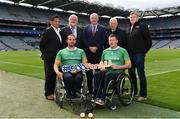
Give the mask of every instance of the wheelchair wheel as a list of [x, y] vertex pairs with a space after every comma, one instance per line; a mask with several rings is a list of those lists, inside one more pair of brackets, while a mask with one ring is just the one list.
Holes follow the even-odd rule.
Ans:
[[131, 104], [132, 101], [134, 96], [134, 87], [132, 81], [128, 75], [127, 74], [123, 74], [123, 75], [118, 76], [117, 81], [118, 79], [118, 84], [117, 86], [119, 98], [120, 101], [123, 106], [127, 106], [127, 105]]
[[63, 82], [58, 79], [57, 79], [55, 91], [54, 90], [55, 100], [56, 104], [60, 106], [60, 108], [63, 108], [63, 100], [65, 95], [65, 91]]
[[115, 99], [114, 93], [115, 95], [115, 89], [116, 91], [115, 87], [116, 89], [114, 80], [111, 80], [108, 85], [106, 91], [106, 98], [105, 103], [107, 108], [111, 110], [115, 110], [116, 108], [115, 100], [114, 97]]

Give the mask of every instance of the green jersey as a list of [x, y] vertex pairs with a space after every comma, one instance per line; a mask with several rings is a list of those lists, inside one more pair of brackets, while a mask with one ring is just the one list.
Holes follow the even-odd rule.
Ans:
[[[130, 60], [128, 53], [125, 49], [118, 46], [118, 47], [114, 49], [110, 48], [108, 48], [103, 51], [101, 60], [103, 61], [107, 61], [111, 60], [112, 64], [119, 65], [119, 66], [124, 65], [126, 61]], [[110, 68], [107, 68], [107, 70], [119, 73], [123, 71], [124, 70], [114, 70]]]
[[70, 50], [67, 46], [67, 48], [65, 48], [59, 51], [56, 56], [56, 60], [60, 60], [61, 62], [61, 66], [66, 65], [75, 65], [81, 63], [85, 60], [87, 60], [85, 53], [82, 49], [78, 48], [73, 49], [75, 50]]

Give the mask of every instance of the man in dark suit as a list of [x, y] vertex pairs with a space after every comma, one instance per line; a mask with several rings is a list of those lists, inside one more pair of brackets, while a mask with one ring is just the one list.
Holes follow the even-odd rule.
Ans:
[[[63, 41], [66, 41], [68, 35], [72, 34], [76, 37], [77, 41], [76, 47], [77, 45], [78, 48], [82, 48], [82, 44], [83, 32], [81, 28], [77, 26], [78, 22], [78, 17], [77, 16], [73, 14], [74, 15], [70, 15], [69, 18], [69, 25], [61, 29], [61, 34]], [[67, 47], [67, 44], [66, 45]]]
[[60, 23], [60, 17], [58, 15], [54, 15], [51, 19], [50, 24], [51, 22], [51, 27], [47, 28], [43, 34], [40, 43], [40, 50], [42, 54], [42, 58], [44, 61], [45, 80], [45, 97], [49, 100], [54, 100], [54, 93], [56, 77], [56, 73], [54, 71], [53, 67], [56, 55], [57, 54], [59, 50], [63, 48], [63, 42], [60, 33], [60, 27], [59, 29]]
[[[96, 13], [92, 13], [90, 16], [90, 22], [92, 23], [86, 26], [85, 27], [83, 33], [83, 39], [84, 49], [86, 53], [88, 61], [89, 62], [93, 64], [99, 63], [100, 62], [103, 49], [104, 44], [106, 39], [106, 31], [104, 27], [102, 25], [98, 24], [99, 17], [98, 16]], [[91, 70], [87, 72], [87, 78], [89, 93], [92, 93], [92, 82], [93, 74], [92, 70]]]
[[140, 81], [140, 91], [138, 100], [141, 101], [146, 100], [147, 94], [147, 83], [144, 69], [145, 57], [147, 53], [151, 47], [152, 43], [149, 32], [148, 26], [139, 22], [139, 16], [137, 12], [131, 12], [130, 15], [130, 22], [131, 24], [129, 28], [128, 33], [127, 47], [130, 57], [132, 64], [132, 66], [130, 70], [129, 68], [129, 73], [131, 78], [132, 78], [134, 86], [134, 94], [138, 96], [137, 83], [136, 72], [136, 68]]
[[[107, 37], [112, 34], [116, 35], [116, 36], [118, 39], [118, 46], [125, 48], [126, 48], [126, 44], [127, 46], [126, 41], [127, 41], [126, 32], [118, 27], [118, 22], [116, 18], [111, 18], [109, 21], [110, 30], [109, 28], [107, 31]], [[105, 47], [106, 48], [108, 48], [109, 47], [108, 40], [106, 40]]]

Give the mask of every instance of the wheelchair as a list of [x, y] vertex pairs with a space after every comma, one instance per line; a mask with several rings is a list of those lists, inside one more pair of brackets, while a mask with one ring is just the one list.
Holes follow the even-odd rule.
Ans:
[[[93, 109], [92, 105], [90, 101], [90, 98], [87, 93], [87, 85], [85, 76], [86, 76], [84, 71], [82, 72], [83, 74], [83, 78], [82, 85], [80, 91], [76, 93], [79, 97], [80, 98], [67, 98], [67, 94], [65, 89], [65, 85], [63, 81], [64, 80], [59, 80], [57, 77], [56, 82], [56, 84], [54, 93], [55, 97], [55, 101], [58, 106], [62, 109], [64, 109], [69, 106], [70, 106], [70, 111], [72, 108], [72, 112], [74, 112], [74, 113], [79, 115], [81, 112], [88, 113], [93, 111]], [[66, 106], [64, 105], [67, 104]]]
[[131, 104], [133, 100], [134, 94], [134, 88], [132, 80], [125, 72], [121, 73], [120, 73], [116, 79], [111, 79], [108, 84], [106, 89], [105, 104], [106, 107], [111, 110], [116, 110], [117, 108], [117, 106], [121, 105], [126, 106]]

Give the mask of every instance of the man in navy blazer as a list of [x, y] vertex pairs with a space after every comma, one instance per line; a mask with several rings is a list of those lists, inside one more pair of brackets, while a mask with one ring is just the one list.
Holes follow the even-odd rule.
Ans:
[[[78, 22], [78, 17], [74, 14], [73, 14], [69, 16], [69, 25], [61, 29], [61, 34], [63, 41], [66, 41], [68, 35], [72, 34], [76, 37], [77, 41], [76, 46], [79, 48], [83, 48], [82, 44], [83, 32], [81, 28], [77, 26]], [[67, 46], [67, 43], [65, 43], [65, 46]]]
[[[92, 13], [90, 16], [90, 23], [92, 24], [88, 24], [90, 25], [85, 26], [83, 33], [83, 40], [84, 50], [86, 53], [88, 61], [89, 62], [93, 64], [99, 63], [100, 62], [103, 49], [106, 38], [106, 31], [105, 27], [99, 24], [98, 25], [99, 18], [97, 13]], [[93, 75], [92, 70], [91, 70], [87, 72], [87, 78], [89, 93], [92, 93], [92, 79]]]

